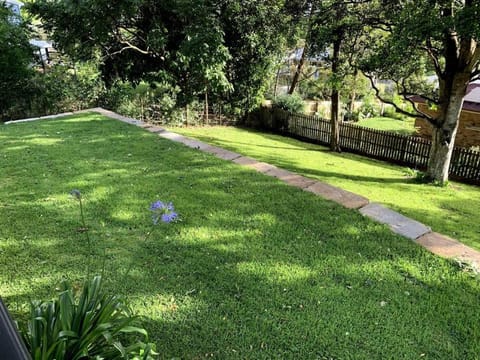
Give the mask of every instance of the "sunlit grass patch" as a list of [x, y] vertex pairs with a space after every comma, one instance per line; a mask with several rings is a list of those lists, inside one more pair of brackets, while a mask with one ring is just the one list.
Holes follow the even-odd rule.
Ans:
[[[65, 278], [80, 285], [85, 278], [90, 260], [92, 274], [101, 272], [105, 252], [105, 289], [126, 296], [136, 313], [140, 314], [162, 358], [195, 359], [209, 357], [221, 359], [322, 358], [353, 358], [357, 359], [410, 358], [458, 359], [475, 358], [480, 350], [479, 282], [476, 276], [455, 264], [435, 257], [416, 245], [358, 214], [276, 180], [206, 154], [160, 138], [143, 130], [93, 114], [74, 117], [0, 127], [0, 267], [0, 294], [17, 320], [25, 317], [30, 299], [54, 297], [56, 285]], [[237, 131], [231, 142], [245, 142], [252, 155], [261, 155], [287, 163], [289, 151], [311, 153], [322, 152], [275, 136], [273, 144]], [[151, 203], [159, 199], [174, 204], [180, 219], [175, 223], [161, 224], [147, 237], [152, 228]], [[84, 200], [85, 215], [93, 248], [91, 255], [81, 228], [77, 203], [69, 194], [72, 189], [80, 189]], [[48, 144], [22, 141], [52, 133], [67, 140]], [[375, 174], [364, 168], [356, 180]], [[403, 178], [397, 171], [385, 168], [392, 178]], [[275, 148], [276, 154], [263, 153], [269, 146]], [[332, 159], [316, 158], [325, 165]], [[300, 166], [302, 159], [290, 159]]]
[[468, 245], [480, 250], [480, 223], [477, 219], [480, 207], [480, 191], [479, 187], [452, 182], [444, 188], [418, 183], [412, 175], [412, 170], [348, 153], [337, 154], [330, 152], [327, 148], [276, 135], [232, 127], [210, 127], [208, 128], [174, 128], [175, 131], [237, 152], [331, 184], [364, 196], [372, 201], [381, 203], [407, 216], [422, 222], [436, 231], [457, 239]]

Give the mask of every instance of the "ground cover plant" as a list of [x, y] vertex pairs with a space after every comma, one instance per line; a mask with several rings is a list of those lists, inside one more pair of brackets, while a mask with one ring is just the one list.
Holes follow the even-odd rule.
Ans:
[[[476, 357], [480, 349], [480, 314], [477, 307], [480, 289], [477, 277], [465, 268], [432, 255], [420, 247], [360, 215], [266, 176], [158, 137], [141, 129], [93, 114], [0, 127], [0, 262], [0, 293], [16, 320], [23, 321], [28, 315], [28, 304], [31, 299], [55, 297], [55, 287], [63, 278], [81, 284], [85, 276], [89, 251], [78, 217], [78, 206], [68, 193], [78, 188], [82, 193], [91, 242], [96, 250], [92, 257], [92, 272], [101, 271], [104, 249], [107, 257], [104, 288], [107, 292], [126, 296], [136, 314], [143, 316], [143, 323], [162, 358], [196, 359], [210, 357], [222, 359], [319, 358], [346, 358], [365, 359], [402, 358], [463, 359]], [[145, 240], [152, 223], [152, 201], [173, 202], [178, 217], [175, 223], [162, 224]]]
[[331, 184], [364, 196], [374, 202], [378, 202], [426, 224], [434, 230], [455, 238], [480, 250], [480, 224], [477, 219], [480, 206], [480, 188], [453, 182], [443, 188], [419, 183], [417, 179], [417, 171], [348, 153], [334, 154], [325, 147], [306, 143], [285, 137], [250, 130], [231, 127], [217, 127], [213, 128], [176, 128], [175, 131], [250, 156]]

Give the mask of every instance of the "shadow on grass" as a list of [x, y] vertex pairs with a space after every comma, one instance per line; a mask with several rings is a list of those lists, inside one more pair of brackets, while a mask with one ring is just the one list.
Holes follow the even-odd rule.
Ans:
[[[94, 118], [91, 122], [69, 123], [63, 128], [73, 139], [49, 146], [29, 143], [29, 152], [12, 149], [11, 160], [1, 160], [5, 170], [0, 177], [9, 181], [0, 190], [0, 256], [2, 267], [0, 290], [14, 313], [21, 317], [30, 298], [53, 297], [55, 284], [64, 277], [79, 281], [85, 277], [88, 247], [82, 234], [76, 231], [79, 225], [77, 204], [65, 194], [75, 187], [84, 193], [86, 213], [95, 249], [94, 268], [97, 273], [101, 267], [101, 252], [106, 246], [106, 290], [127, 296], [136, 312], [144, 316], [151, 338], [157, 345], [162, 358], [365, 358], [472, 358], [478, 354], [480, 316], [476, 309], [479, 293], [478, 280], [447, 262], [436, 258], [417, 246], [353, 212], [272, 179], [123, 125]], [[183, 221], [158, 227], [146, 243], [143, 239], [150, 228], [148, 205], [157, 199], [173, 201]], [[20, 127], [11, 134], [18, 140], [31, 129]], [[55, 122], [36, 125], [42, 131], [55, 131]]]

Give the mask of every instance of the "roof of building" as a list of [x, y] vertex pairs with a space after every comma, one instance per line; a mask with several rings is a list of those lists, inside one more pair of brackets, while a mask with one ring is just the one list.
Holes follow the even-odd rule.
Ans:
[[24, 3], [20, 1], [16, 0], [4, 0], [6, 4], [10, 4], [19, 6], [20, 7], [24, 6]]
[[[466, 94], [464, 98], [463, 109], [464, 110], [476, 112], [480, 112], [480, 81], [476, 81], [472, 82], [468, 85]], [[414, 102], [421, 103], [426, 103], [425, 99], [420, 96], [412, 96], [411, 98]]]
[[[289, 61], [299, 62], [301, 58], [304, 50], [303, 46], [302, 48], [297, 48], [294, 50], [290, 51], [286, 59]], [[329, 58], [328, 57], [329, 55], [327, 51], [322, 53], [318, 55], [312, 56], [310, 56], [305, 59], [311, 63], [319, 63], [324, 61]]]
[[480, 109], [480, 83], [476, 82], [475, 83], [471, 83], [467, 89], [467, 93], [465, 97], [464, 98], [464, 104], [469, 104], [469, 106], [476, 106], [476, 108]]
[[30, 45], [31, 45], [38, 48], [53, 48], [53, 43], [49, 41], [40, 40], [34, 39], [30, 39], [32, 40], [29, 40]]

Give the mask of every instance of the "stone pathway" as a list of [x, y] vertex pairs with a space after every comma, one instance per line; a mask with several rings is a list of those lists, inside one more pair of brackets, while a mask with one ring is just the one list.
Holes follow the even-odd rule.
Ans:
[[[319, 181], [308, 178], [297, 174], [234, 152], [210, 145], [166, 130], [160, 127], [147, 124], [141, 121], [123, 116], [101, 108], [95, 108], [75, 113], [97, 112], [108, 117], [116, 119], [126, 123], [138, 126], [169, 140], [181, 143], [187, 146], [213, 155], [221, 159], [235, 163], [255, 170], [268, 176], [274, 177], [290, 185], [337, 203], [349, 209], [354, 209], [373, 220], [386, 225], [394, 232], [411, 240], [435, 254], [446, 258], [450, 258], [470, 264], [475, 271], [480, 271], [480, 252], [444, 235], [434, 232], [427, 226], [419, 222], [404, 216], [380, 204], [370, 203], [367, 198]], [[32, 121], [75, 114], [73, 112], [58, 115], [14, 121], [8, 123]]]

